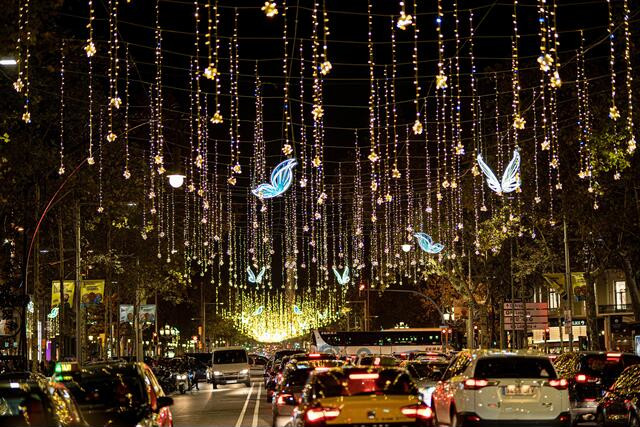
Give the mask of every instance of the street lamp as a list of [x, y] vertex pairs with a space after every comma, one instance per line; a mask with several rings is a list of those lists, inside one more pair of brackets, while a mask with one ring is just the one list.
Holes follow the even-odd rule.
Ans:
[[181, 187], [184, 183], [184, 181], [185, 175], [179, 174], [175, 173], [177, 174], [174, 174], [168, 175], [169, 183], [171, 187], [176, 188], [176, 189]]
[[405, 243], [404, 245], [403, 243], [401, 247], [404, 252], [407, 253], [411, 250], [412, 246], [408, 243]]

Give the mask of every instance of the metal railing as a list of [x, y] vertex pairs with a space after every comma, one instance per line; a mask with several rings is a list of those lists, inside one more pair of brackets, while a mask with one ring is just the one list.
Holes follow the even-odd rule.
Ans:
[[614, 304], [610, 305], [598, 305], [598, 314], [609, 314], [628, 313], [632, 313], [633, 309], [632, 304]]

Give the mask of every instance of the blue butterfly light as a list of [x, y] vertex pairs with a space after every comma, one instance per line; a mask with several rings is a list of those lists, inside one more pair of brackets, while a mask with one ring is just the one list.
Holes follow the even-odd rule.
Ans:
[[444, 249], [444, 245], [440, 243], [434, 243], [432, 237], [423, 232], [419, 232], [414, 234], [416, 238], [421, 249], [425, 252], [433, 254], [438, 254]]
[[263, 277], [266, 271], [266, 267], [263, 267], [257, 275], [254, 274], [251, 268], [252, 267], [247, 267], [248, 279], [250, 283], [261, 284], [263, 279]]
[[262, 314], [264, 310], [264, 306], [260, 306], [251, 314], [254, 316], [258, 316]]
[[478, 154], [477, 159], [478, 164], [486, 177], [487, 183], [490, 189], [500, 195], [504, 193], [510, 193], [520, 188], [521, 183], [519, 171], [521, 158], [518, 150], [514, 150], [513, 157], [507, 166], [503, 174], [501, 182], [499, 181], [492, 170], [484, 161], [481, 154]]
[[293, 310], [294, 314], [299, 315], [303, 314], [302, 313], [302, 310], [296, 305], [294, 305]]
[[335, 267], [333, 267], [333, 271], [339, 284], [342, 285], [346, 285], [350, 280], [349, 273], [350, 271], [348, 266], [346, 266], [341, 275]]
[[262, 183], [252, 190], [252, 194], [262, 199], [267, 199], [276, 197], [281, 195], [291, 186], [293, 179], [292, 169], [297, 165], [297, 159], [288, 159], [277, 165], [272, 171], [270, 179], [271, 183]]

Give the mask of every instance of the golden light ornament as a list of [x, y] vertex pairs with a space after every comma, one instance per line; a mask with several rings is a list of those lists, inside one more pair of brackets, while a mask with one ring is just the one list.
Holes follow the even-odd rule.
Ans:
[[234, 173], [239, 174], [241, 174], [242, 170], [241, 165], [238, 163], [236, 163], [233, 167], [232, 169]]
[[546, 53], [542, 55], [540, 55], [537, 59], [537, 61], [539, 65], [541, 71], [548, 72], [553, 64], [554, 60], [552, 56], [550, 54]]
[[233, 186], [236, 185], [237, 181], [236, 177], [234, 176], [232, 176], [227, 179], [227, 181], [228, 183]]
[[218, 111], [217, 110], [211, 118], [210, 121], [212, 124], [219, 124], [223, 123], [223, 118], [220, 112]]
[[412, 127], [413, 132], [415, 135], [419, 135], [423, 133], [423, 126], [420, 120], [418, 119], [416, 119]]
[[436, 88], [439, 89], [446, 89], [448, 86], [447, 82], [448, 78], [445, 74], [441, 73], [436, 76]]
[[315, 121], [319, 121], [323, 116], [324, 114], [324, 110], [322, 106], [320, 105], [314, 105], [313, 109], [312, 110], [312, 114]]
[[218, 72], [217, 68], [212, 64], [208, 64], [210, 65], [204, 69], [203, 73], [204, 77], [210, 80], [214, 80], [217, 76]]
[[525, 129], [526, 122], [527, 121], [518, 114], [514, 115], [513, 124], [514, 129], [521, 130]]
[[397, 179], [401, 178], [401, 174], [399, 170], [396, 168], [395, 167], [392, 171], [392, 177], [396, 179]]
[[612, 120], [616, 121], [619, 117], [620, 119], [620, 113], [618, 109], [615, 105], [614, 105], [610, 107], [609, 112], [609, 116]]
[[119, 109], [122, 103], [122, 101], [120, 97], [114, 97], [110, 99], [110, 105], [117, 109]]
[[312, 165], [317, 168], [321, 166], [321, 160], [319, 156], [316, 156], [312, 161]]
[[322, 75], [327, 75], [332, 69], [332, 65], [330, 61], [326, 60], [320, 64], [320, 71]]
[[155, 164], [162, 164], [163, 160], [163, 156], [159, 154], [158, 154], [154, 156], [154, 160]]
[[94, 165], [95, 163], [95, 158], [91, 156], [87, 158], [87, 163], [90, 165]]
[[106, 140], [109, 142], [114, 142], [117, 138], [116, 134], [112, 132], [109, 132], [106, 137]]
[[406, 30], [409, 25], [410, 27], [413, 23], [413, 19], [412, 15], [408, 14], [405, 13], [405, 11], [401, 11], [400, 15], [397, 20], [396, 26], [401, 30]]
[[129, 179], [131, 178], [131, 174], [129, 170], [127, 169], [125, 169], [123, 173], [123, 177], [128, 180]]
[[550, 83], [553, 88], [560, 88], [562, 85], [562, 80], [560, 76], [558, 71], [557, 70], [551, 75], [550, 79]]
[[87, 43], [84, 48], [85, 52], [87, 57], [92, 57], [97, 53], [95, 45], [92, 40], [88, 40]]
[[272, 18], [276, 16], [279, 12], [277, 8], [277, 4], [275, 1], [273, 2], [266, 1], [261, 9], [265, 14], [267, 17]]
[[25, 111], [22, 115], [22, 118], [23, 122], [27, 123], [27, 124], [31, 123], [31, 116], [29, 111]]
[[21, 78], [18, 78], [13, 84], [13, 86], [16, 91], [16, 92], [21, 93], [24, 87], [24, 84]]
[[289, 144], [285, 144], [282, 149], [283, 154], [288, 156], [289, 155], [293, 152], [293, 149], [291, 145]]
[[636, 141], [635, 136], [631, 136], [627, 143], [627, 152], [628, 154], [632, 154], [635, 152], [636, 148]]
[[372, 163], [376, 163], [379, 159], [379, 157], [375, 151], [371, 151], [369, 155], [368, 156], [369, 161]]

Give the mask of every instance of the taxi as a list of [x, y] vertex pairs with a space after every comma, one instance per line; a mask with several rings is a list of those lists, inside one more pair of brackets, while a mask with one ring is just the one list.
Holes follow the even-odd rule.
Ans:
[[403, 369], [379, 366], [361, 367], [346, 366], [341, 368], [334, 368], [327, 371], [314, 371], [304, 389], [298, 406], [294, 411], [292, 421], [294, 427], [343, 426], [366, 427], [364, 426], [407, 427], [412, 426], [433, 427], [433, 415], [431, 409], [421, 401], [418, 390], [408, 373]]

